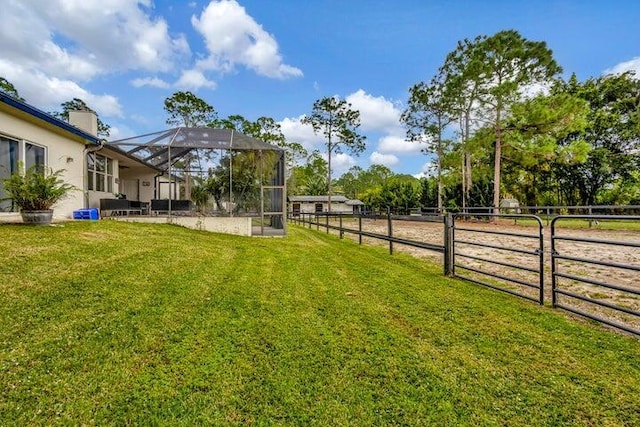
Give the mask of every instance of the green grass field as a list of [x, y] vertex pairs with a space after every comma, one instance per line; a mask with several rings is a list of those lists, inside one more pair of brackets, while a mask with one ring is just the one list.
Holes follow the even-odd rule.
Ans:
[[366, 247], [312, 230], [292, 226], [287, 238], [246, 238], [198, 232], [167, 225], [147, 225], [102, 221], [71, 223], [56, 227], [0, 226], [0, 425], [465, 425], [640, 425], [640, 341], [501, 293], [441, 276], [441, 267], [403, 255], [389, 256], [384, 248]]
[[[636, 220], [614, 220], [600, 219], [596, 222], [589, 224], [589, 220], [580, 219], [563, 218], [556, 221], [556, 227], [560, 229], [562, 228], [573, 229], [613, 230], [636, 231], [640, 231], [640, 221]], [[538, 226], [538, 223], [532, 219], [519, 219], [515, 220], [511, 219], [504, 219], [500, 221], [505, 224], [514, 224], [532, 226]], [[550, 228], [553, 217], [548, 219], [543, 216], [540, 217], [545, 228]]]

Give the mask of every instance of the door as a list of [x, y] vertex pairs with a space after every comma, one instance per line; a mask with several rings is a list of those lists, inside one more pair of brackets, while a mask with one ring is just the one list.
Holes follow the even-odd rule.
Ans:
[[120, 193], [125, 194], [127, 200], [139, 201], [139, 179], [121, 179], [119, 185]]

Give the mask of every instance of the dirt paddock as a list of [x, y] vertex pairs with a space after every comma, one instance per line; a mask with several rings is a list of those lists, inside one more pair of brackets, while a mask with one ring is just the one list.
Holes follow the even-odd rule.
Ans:
[[[539, 269], [539, 255], [532, 255], [509, 250], [484, 247], [473, 245], [477, 243], [534, 252], [539, 246], [539, 229], [533, 223], [517, 224], [511, 219], [502, 219], [495, 224], [481, 221], [457, 221], [455, 235], [456, 271], [458, 275], [490, 283], [534, 298], [538, 297], [539, 290], [468, 270], [462, 267], [468, 267], [490, 273], [496, 276], [503, 276], [539, 285], [539, 274], [528, 271], [476, 259], [494, 260], [502, 263]], [[559, 255], [640, 267], [640, 249], [636, 247], [618, 246], [606, 244], [556, 240], [556, 251]], [[640, 291], [640, 271], [567, 260], [557, 260], [557, 272], [633, 290]], [[640, 312], [640, 296], [625, 292], [566, 278], [558, 278], [558, 288], [600, 301]], [[637, 226], [626, 229], [608, 229], [603, 223], [590, 228], [585, 220], [583, 228], [574, 224], [568, 229], [560, 220], [556, 226], [556, 237], [573, 237], [607, 241], [640, 243], [640, 230]], [[444, 236], [443, 223], [414, 221], [394, 220], [392, 226], [394, 237], [443, 246]], [[564, 295], [557, 295], [559, 303], [575, 308], [640, 329], [640, 318]], [[545, 225], [543, 236], [545, 302], [551, 302], [551, 228]], [[394, 243], [394, 252], [403, 252], [442, 265], [443, 255], [437, 252]], [[388, 235], [387, 219], [362, 219], [362, 229], [367, 232]], [[389, 247], [389, 243], [379, 239], [363, 236], [363, 244]], [[343, 219], [343, 227], [358, 231], [358, 220]], [[358, 235], [345, 232], [344, 237], [357, 241]], [[524, 236], [511, 236], [487, 232], [513, 233]], [[331, 225], [338, 226], [338, 221], [330, 221]], [[338, 230], [330, 230], [330, 234], [338, 234]]]

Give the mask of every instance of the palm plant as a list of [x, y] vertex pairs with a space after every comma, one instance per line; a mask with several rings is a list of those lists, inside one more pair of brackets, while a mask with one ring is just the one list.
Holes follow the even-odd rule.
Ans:
[[66, 183], [60, 178], [64, 170], [54, 171], [42, 165], [35, 165], [23, 172], [24, 168], [20, 166], [17, 172], [13, 173], [9, 178], [3, 181], [4, 187], [8, 196], [3, 200], [10, 200], [23, 211], [40, 211], [49, 210], [57, 202], [64, 197], [71, 191], [76, 189], [73, 185]]

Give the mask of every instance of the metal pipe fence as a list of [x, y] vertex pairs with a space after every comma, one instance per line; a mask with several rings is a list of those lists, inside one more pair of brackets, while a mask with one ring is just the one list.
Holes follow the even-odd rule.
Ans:
[[[640, 336], [640, 301], [640, 280], [630, 280], [631, 284], [624, 285], [619, 283], [625, 272], [640, 272], [640, 259], [631, 256], [627, 262], [611, 261], [604, 255], [606, 247], [624, 248], [637, 255], [640, 248], [640, 240], [613, 240], [579, 236], [565, 235], [559, 233], [558, 224], [565, 220], [584, 219], [594, 221], [640, 221], [640, 216], [627, 216], [584, 215], [580, 216], [556, 216], [551, 223], [552, 306], [553, 306]], [[579, 245], [578, 250], [571, 251], [561, 246], [563, 241]], [[601, 315], [603, 311], [609, 313], [608, 317]]]
[[[408, 239], [402, 237], [394, 236], [393, 229], [393, 220], [402, 220], [401, 217], [393, 215], [389, 212], [384, 217], [377, 215], [376, 219], [385, 219], [387, 223], [387, 233], [383, 234], [367, 231], [363, 229], [363, 219], [372, 219], [372, 216], [355, 214], [337, 213], [323, 213], [300, 213], [296, 215], [290, 215], [290, 220], [299, 225], [305, 225], [310, 228], [315, 225], [318, 231], [322, 226], [328, 234], [330, 230], [336, 230], [341, 238], [347, 233], [358, 236], [358, 242], [362, 245], [362, 237], [367, 237], [388, 242], [390, 255], [394, 252], [394, 243], [432, 251], [440, 253], [445, 253], [445, 245], [441, 245]], [[343, 224], [344, 217], [358, 222], [358, 229], [345, 227]], [[444, 223], [446, 217], [440, 216], [426, 219], [422, 222], [427, 222]], [[338, 221], [338, 225], [333, 224]], [[329, 219], [333, 219], [332, 223]]]
[[[543, 224], [539, 217], [531, 215], [501, 214], [466, 214], [460, 213], [454, 215], [452, 228], [453, 234], [451, 241], [453, 258], [452, 271], [453, 276], [465, 279], [481, 285], [509, 293], [544, 305], [544, 243]], [[459, 220], [479, 215], [487, 219], [528, 219], [536, 222], [536, 233], [512, 232], [475, 228], [459, 225]], [[522, 288], [535, 290], [537, 294], [533, 295], [528, 292], [523, 292]], [[514, 258], [516, 260], [508, 262], [500, 260]], [[512, 254], [524, 255], [518, 258]], [[500, 266], [499, 272], [494, 266]], [[531, 263], [528, 259], [532, 259], [535, 263]], [[464, 271], [461, 275], [458, 270]], [[508, 242], [504, 243], [505, 237]], [[480, 249], [475, 251], [471, 249]]]
[[[545, 251], [545, 228], [541, 216], [520, 214], [464, 213], [422, 216], [380, 215], [367, 215], [318, 212], [290, 215], [289, 220], [296, 224], [328, 233], [333, 230], [342, 239], [347, 233], [356, 236], [359, 244], [363, 245], [363, 238], [377, 239], [388, 243], [389, 253], [393, 255], [396, 245], [403, 245], [443, 254], [443, 274], [456, 277], [542, 304], [545, 300], [545, 274], [550, 273], [552, 306], [640, 336], [640, 225], [640, 215], [557, 215], [550, 220], [550, 251]], [[393, 221], [401, 223], [411, 221], [441, 224], [442, 244], [414, 240], [396, 235]], [[597, 230], [591, 229], [585, 236], [585, 230], [575, 229], [576, 220], [592, 223], [624, 223], [636, 232], [615, 234], [613, 239], [597, 238]], [[621, 259], [599, 258], [587, 254], [602, 252], [601, 247], [614, 248], [625, 255]], [[363, 221], [386, 220], [386, 232], [373, 232], [365, 229]], [[500, 229], [501, 224], [492, 225], [497, 218], [523, 222], [516, 231]], [[626, 273], [626, 285], [615, 282]], [[562, 245], [573, 244], [571, 252]], [[560, 227], [563, 221], [567, 222], [565, 227]]]

